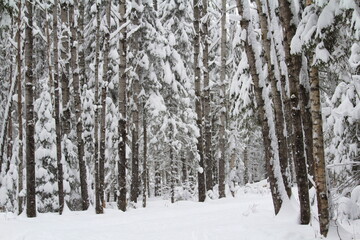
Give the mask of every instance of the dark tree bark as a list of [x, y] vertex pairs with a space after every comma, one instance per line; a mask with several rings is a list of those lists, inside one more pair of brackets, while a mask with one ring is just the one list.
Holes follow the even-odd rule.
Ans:
[[203, 202], [206, 198], [205, 179], [204, 165], [203, 146], [202, 122], [202, 118], [201, 95], [201, 72], [199, 62], [200, 40], [200, 10], [199, 8], [200, 0], [193, 0], [194, 12], [194, 23], [193, 21], [195, 31], [194, 42], [194, 55], [195, 89], [195, 93], [196, 97], [195, 104], [195, 109], [197, 116], [197, 124], [200, 133], [198, 138], [197, 147], [197, 151], [199, 155], [199, 167], [202, 170], [198, 170], [198, 194], [199, 202]]
[[[127, 102], [127, 93], [126, 89], [127, 83], [127, 76], [125, 71], [127, 65], [126, 61], [127, 55], [127, 42], [126, 27], [122, 27], [120, 32], [121, 36], [119, 44], [119, 54], [120, 58], [119, 75], [119, 111], [120, 115], [119, 124], [119, 133], [120, 137], [119, 144], [118, 149], [119, 147], [118, 177], [119, 191], [120, 191], [118, 201], [118, 208], [123, 211], [127, 210], [126, 209], [126, 152], [127, 130], [126, 132], [127, 118], [126, 110]], [[120, 18], [120, 26], [124, 26], [126, 23], [126, 0], [120, 0], [119, 4]]]
[[35, 188], [36, 184], [35, 179], [35, 144], [34, 140], [35, 126], [34, 109], [33, 102], [34, 94], [33, 59], [33, 36], [32, 32], [33, 24], [33, 5], [32, 1], [28, 0], [24, 3], [26, 8], [25, 16], [28, 20], [25, 28], [25, 64], [27, 67], [25, 75], [26, 87], [25, 89], [26, 91], [25, 99], [26, 103], [26, 184], [27, 186], [26, 191], [27, 195], [26, 200], [26, 211], [27, 217], [36, 217], [36, 195]]
[[[70, 67], [69, 58], [69, 13], [69, 6], [66, 0], [61, 3], [61, 16], [60, 14], [61, 22], [61, 57], [62, 61], [61, 72], [61, 77], [62, 99], [62, 117], [61, 121], [62, 123], [62, 127], [63, 141], [65, 142], [69, 137], [70, 132], [71, 128], [71, 114], [70, 110], [69, 77]], [[69, 155], [66, 148], [64, 149], [65, 161], [69, 163]]]
[[143, 176], [143, 206], [145, 209], [146, 205], [146, 198], [147, 194], [146, 194], [148, 183], [148, 178], [147, 159], [147, 122], [146, 117], [145, 104], [143, 104]]
[[[209, 77], [208, 48], [209, 48], [208, 31], [208, 17], [205, 21], [205, 18], [202, 23], [202, 27], [203, 33], [202, 31], [203, 53], [203, 69], [204, 79], [203, 100], [204, 122], [204, 156], [206, 167], [205, 176], [206, 174], [206, 190], [212, 190], [213, 186], [212, 169], [212, 158], [211, 149], [212, 145], [211, 138], [211, 124], [210, 101], [210, 96]], [[207, 15], [208, 4], [208, 0], [203, 0], [203, 8], [202, 15], [205, 16]]]
[[61, 215], [63, 211], [64, 205], [64, 195], [63, 178], [62, 155], [61, 141], [62, 139], [61, 125], [60, 118], [61, 118], [60, 113], [60, 95], [59, 90], [60, 92], [59, 75], [59, 65], [58, 60], [59, 62], [58, 43], [58, 0], [54, 0], [53, 13], [53, 33], [54, 55], [54, 83], [55, 105], [55, 113], [56, 135], [57, 159], [57, 174], [58, 186], [59, 208], [59, 214]]
[[308, 224], [310, 220], [310, 207], [308, 187], [306, 157], [305, 159], [303, 134], [299, 95], [300, 91], [299, 75], [300, 73], [302, 62], [302, 55], [292, 55], [290, 52], [290, 44], [292, 39], [295, 34], [297, 28], [294, 22], [290, 4], [287, 0], [279, 0], [280, 18], [284, 33], [284, 44], [286, 63], [288, 67], [291, 111], [291, 115], [294, 132], [294, 147], [295, 145], [294, 159], [300, 205], [300, 220], [301, 224]]
[[82, 209], [87, 210], [89, 206], [89, 202], [87, 184], [87, 176], [86, 167], [84, 159], [84, 142], [82, 136], [83, 131], [82, 116], [81, 117], [82, 109], [81, 103], [80, 80], [77, 56], [78, 55], [77, 32], [77, 27], [74, 12], [78, 2], [76, 0], [70, 5], [69, 12], [70, 27], [71, 35], [71, 66], [73, 77], [73, 83], [75, 108], [76, 124], [77, 145], [77, 149], [80, 177], [81, 196], [82, 202]]
[[100, 138], [100, 150], [99, 173], [99, 193], [101, 202], [103, 208], [106, 205], [104, 196], [105, 178], [104, 165], [105, 167], [105, 156], [106, 124], [106, 106], [107, 88], [107, 84], [109, 81], [110, 76], [109, 75], [109, 61], [110, 39], [110, 33], [111, 29], [110, 22], [111, 0], [107, 0], [103, 3], [106, 7], [106, 17], [107, 29], [104, 35], [104, 41], [105, 47], [103, 53], [103, 73], [102, 94], [101, 92], [102, 98], [101, 116], [100, 127], [101, 131]]
[[221, 87], [220, 92], [221, 110], [220, 114], [219, 147], [220, 154], [219, 165], [219, 198], [223, 198], [226, 197], [225, 192], [225, 166], [226, 158], [225, 147], [226, 142], [225, 138], [226, 118], [226, 104], [225, 93], [226, 59], [226, 26], [225, 28], [226, 20], [226, 0], [222, 0], [222, 6], [221, 29], [221, 60], [220, 81]]
[[94, 156], [95, 160], [95, 197], [95, 210], [97, 214], [103, 214], [103, 209], [100, 198], [100, 183], [99, 170], [100, 172], [99, 163], [99, 126], [99, 110], [100, 106], [99, 99], [99, 67], [100, 57], [99, 58], [100, 47], [100, 4], [97, 4], [96, 21], [97, 22], [96, 31], [95, 62], [95, 104], [96, 106], [95, 111], [94, 134], [95, 148], [95, 152]]
[[18, 155], [19, 159], [18, 174], [18, 215], [23, 211], [23, 197], [20, 196], [20, 192], [22, 191], [23, 187], [23, 123], [22, 100], [22, 62], [21, 55], [22, 51], [21, 38], [21, 31], [22, 15], [21, 17], [22, 9], [22, 3], [20, 0], [18, 3], [18, 14], [17, 25], [18, 23], [17, 30], [17, 72], [17, 84], [18, 90], [17, 88], [18, 100], [17, 98], [18, 118], [19, 150]]

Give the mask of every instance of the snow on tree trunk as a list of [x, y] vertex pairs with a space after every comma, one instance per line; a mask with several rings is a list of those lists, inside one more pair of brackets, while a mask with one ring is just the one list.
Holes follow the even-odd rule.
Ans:
[[291, 114], [294, 132], [294, 147], [295, 145], [294, 161], [298, 188], [298, 192], [300, 204], [300, 220], [301, 224], [308, 224], [310, 220], [310, 205], [308, 188], [307, 167], [304, 149], [304, 141], [300, 106], [299, 91], [300, 86], [299, 77], [302, 64], [302, 56], [297, 54], [291, 54], [290, 49], [291, 41], [296, 31], [296, 27], [290, 4], [287, 0], [279, 0], [279, 6], [281, 21], [283, 28], [285, 41], [284, 42], [285, 56], [289, 74], [289, 85], [291, 109]]

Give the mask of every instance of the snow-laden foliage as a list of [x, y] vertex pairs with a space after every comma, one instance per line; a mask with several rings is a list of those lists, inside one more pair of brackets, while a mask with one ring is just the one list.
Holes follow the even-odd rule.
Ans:
[[35, 125], [35, 133], [36, 131], [35, 139], [36, 147], [35, 156], [37, 169], [36, 170], [36, 180], [37, 204], [38, 211], [41, 212], [55, 211], [58, 207], [56, 170], [57, 170], [56, 162], [55, 125], [55, 120], [53, 117], [53, 108], [51, 102], [51, 98], [46, 79], [43, 82], [43, 89], [40, 95], [40, 98], [35, 101], [34, 109], [37, 114], [37, 121]]

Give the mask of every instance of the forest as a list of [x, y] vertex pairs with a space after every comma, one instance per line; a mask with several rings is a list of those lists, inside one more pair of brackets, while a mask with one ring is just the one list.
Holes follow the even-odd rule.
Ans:
[[308, 225], [315, 216], [322, 236], [326, 237], [332, 222], [360, 220], [360, 4], [358, 0], [75, 0], [0, 0], [0, 212], [25, 213], [30, 219], [46, 212], [62, 214], [64, 210], [85, 211], [94, 207], [95, 214], [102, 214], [110, 205], [123, 212], [146, 206], [149, 200], [155, 197], [168, 200], [172, 203], [184, 200], [202, 202], [235, 196], [240, 188], [267, 179], [275, 216], [294, 197], [298, 200], [299, 224]]

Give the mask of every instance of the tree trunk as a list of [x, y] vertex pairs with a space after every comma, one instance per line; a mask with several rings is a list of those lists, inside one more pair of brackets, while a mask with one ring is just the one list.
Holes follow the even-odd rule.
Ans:
[[94, 156], [95, 160], [95, 167], [94, 165], [95, 171], [95, 210], [97, 214], [103, 213], [103, 208], [100, 202], [100, 183], [99, 170], [100, 172], [99, 165], [99, 136], [98, 138], [99, 132], [99, 110], [100, 106], [99, 101], [99, 65], [100, 57], [99, 59], [100, 45], [100, 4], [97, 4], [96, 21], [97, 22], [96, 29], [95, 63], [95, 104], [96, 106], [95, 111], [94, 134], [95, 148], [95, 152]]
[[58, 186], [59, 208], [59, 214], [61, 215], [63, 211], [64, 205], [64, 197], [63, 178], [62, 155], [61, 141], [62, 139], [61, 125], [60, 118], [61, 118], [60, 113], [60, 95], [59, 90], [60, 92], [59, 77], [59, 65], [58, 60], [59, 62], [58, 45], [58, 0], [55, 0], [53, 8], [53, 33], [54, 55], [54, 83], [55, 105], [55, 113], [56, 135], [57, 159], [57, 174]]
[[148, 180], [147, 175], [148, 177], [147, 162], [147, 123], [146, 119], [145, 102], [143, 105], [143, 206], [145, 209], [146, 205], [146, 199], [147, 193], [146, 195]]
[[35, 188], [36, 184], [35, 171], [35, 141], [34, 143], [35, 124], [33, 98], [34, 93], [33, 91], [34, 87], [33, 70], [33, 35], [32, 31], [33, 25], [33, 3], [29, 0], [25, 1], [26, 11], [25, 16], [27, 19], [27, 23], [25, 29], [25, 64], [27, 68], [25, 73], [26, 87], [26, 93], [25, 97], [26, 105], [26, 183], [27, 187], [26, 190], [27, 196], [26, 211], [27, 217], [36, 217], [36, 195]]
[[245, 145], [244, 153], [243, 151], [244, 166], [245, 170], [244, 171], [244, 184], [247, 185], [245, 184], [249, 183], [249, 170], [250, 166], [249, 165], [248, 153], [248, 149]]
[[[132, 178], [131, 185], [131, 202], [132, 202], [136, 203], [137, 201], [139, 190], [139, 98], [138, 98], [140, 91], [140, 84], [139, 79], [134, 79], [133, 84], [133, 102], [134, 106], [132, 108], [132, 117], [133, 121], [132, 134], [132, 171], [131, 180]], [[140, 76], [140, 74], [137, 75]]]
[[313, 155], [314, 159], [315, 175], [315, 179], [317, 196], [318, 214], [320, 226], [320, 233], [325, 237], [327, 236], [329, 225], [329, 213], [328, 194], [326, 182], [325, 160], [324, 151], [323, 134], [322, 123], [321, 104], [320, 100], [319, 79], [318, 66], [312, 66], [310, 74], [311, 88], [311, 111], [313, 127], [312, 129], [313, 143]]
[[99, 189], [100, 198], [103, 208], [106, 205], [104, 196], [105, 178], [104, 165], [105, 167], [105, 156], [106, 124], [106, 105], [107, 89], [107, 85], [111, 76], [108, 75], [109, 65], [110, 32], [111, 30], [110, 16], [111, 4], [111, 0], [107, 0], [103, 3], [106, 7], [106, 18], [107, 28], [105, 33], [104, 40], [105, 48], [103, 54], [103, 71], [102, 94], [101, 92], [102, 97], [101, 118], [100, 127], [101, 131], [100, 138], [100, 150], [99, 173], [99, 184], [100, 182]]
[[161, 196], [161, 179], [160, 166], [159, 162], [155, 162], [155, 193], [155, 197], [157, 197]]
[[294, 132], [294, 142], [295, 150], [294, 159], [300, 205], [300, 220], [301, 224], [308, 224], [310, 220], [310, 207], [308, 187], [307, 172], [306, 160], [304, 150], [304, 145], [302, 128], [301, 113], [299, 99], [299, 77], [302, 61], [301, 55], [291, 55], [290, 50], [290, 44], [296, 30], [290, 5], [289, 0], [279, 0], [281, 22], [284, 32], [284, 45], [286, 62], [288, 67], [291, 113]]
[[[309, 97], [309, 93], [303, 84], [300, 84], [301, 113], [303, 126], [304, 136], [304, 143], [307, 163], [308, 169], [310, 176], [314, 177], [314, 170], [313, 149], [312, 128], [311, 104]], [[310, 180], [309, 184], [311, 188], [312, 184]]]
[[[126, 62], [127, 56], [127, 36], [126, 27], [122, 27], [120, 32], [121, 36], [119, 44], [119, 54], [120, 58], [119, 73], [119, 111], [120, 115], [119, 122], [119, 137], [120, 135], [119, 146], [118, 176], [119, 192], [120, 192], [118, 200], [118, 208], [123, 211], [127, 210], [126, 209], [126, 146], [127, 134], [126, 130], [127, 120], [126, 108], [127, 104], [127, 92], [126, 88], [127, 84], [127, 76], [125, 71], [127, 66]], [[126, 0], [120, 0], [119, 6], [120, 16], [120, 26], [124, 26], [126, 23]]]
[[23, 128], [22, 97], [22, 62], [21, 55], [22, 51], [21, 40], [21, 28], [22, 18], [21, 14], [22, 10], [22, 3], [20, 0], [18, 3], [18, 15], [17, 37], [17, 75], [18, 88], [17, 91], [18, 97], [17, 101], [18, 113], [18, 127], [19, 145], [18, 158], [19, 156], [18, 177], [18, 215], [23, 211], [23, 198], [20, 194], [23, 188]]
[[281, 174], [284, 182], [285, 189], [287, 193], [288, 197], [291, 197], [291, 189], [289, 176], [288, 161], [288, 154], [287, 150], [288, 146], [284, 133], [284, 121], [283, 108], [281, 100], [280, 92], [277, 88], [277, 80], [275, 76], [275, 68], [274, 63], [276, 60], [271, 58], [271, 42], [269, 38], [268, 18], [263, 8], [261, 0], [256, 0], [257, 8], [258, 13], [260, 17], [260, 22], [262, 34], [262, 41], [265, 52], [265, 60], [267, 64], [268, 73], [268, 77], [271, 85], [271, 92], [273, 97], [273, 101], [275, 117], [275, 132], [277, 140], [278, 146], [278, 150]]
[[[259, 118], [261, 122], [265, 153], [265, 158], [272, 196], [274, 206], [275, 214], [278, 213], [282, 205], [283, 200], [282, 198], [280, 186], [275, 176], [273, 160], [274, 159], [273, 150], [271, 146], [270, 132], [264, 104], [264, 100], [262, 96], [262, 87], [260, 86], [260, 82], [259, 75], [256, 68], [256, 60], [254, 51], [249, 43], [248, 35], [244, 43], [245, 45], [245, 49], [248, 60], [251, 75], [254, 85], [256, 104], [257, 102], [257, 110]], [[249, 34], [249, 29], [250, 19], [243, 17], [240, 23], [242, 28], [247, 31], [247, 34]], [[244, 16], [244, 9], [243, 0], [237, 0], [239, 13], [242, 16]]]
[[73, 77], [74, 98], [75, 108], [76, 124], [77, 146], [77, 150], [79, 166], [80, 176], [81, 195], [82, 201], [82, 209], [87, 210], [89, 206], [89, 202], [87, 184], [87, 176], [86, 167], [84, 159], [84, 142], [82, 137], [83, 129], [82, 119], [81, 112], [82, 114], [81, 97], [79, 76], [78, 61], [77, 56], [78, 52], [77, 33], [77, 27], [74, 12], [77, 5], [77, 0], [76, 0], [70, 5], [69, 12], [70, 27], [71, 35], [71, 66]]
[[199, 8], [200, 0], [193, 0], [194, 12], [194, 23], [193, 21], [195, 31], [194, 42], [194, 57], [195, 89], [195, 93], [196, 97], [195, 104], [195, 109], [197, 116], [197, 120], [196, 122], [199, 129], [199, 135], [197, 139], [197, 151], [199, 155], [198, 183], [198, 194], [199, 202], [203, 202], [206, 198], [205, 179], [204, 165], [203, 148], [202, 120], [201, 97], [201, 74], [199, 62], [200, 40], [200, 10]]
[[220, 81], [221, 87], [219, 97], [220, 95], [221, 107], [220, 115], [219, 146], [220, 155], [219, 164], [219, 198], [226, 197], [225, 192], [225, 169], [226, 155], [225, 150], [226, 146], [225, 140], [226, 108], [225, 91], [226, 63], [226, 26], [225, 28], [226, 20], [226, 0], [222, 0], [222, 4], [221, 31], [221, 60]]
[[[211, 150], [212, 145], [211, 138], [211, 126], [210, 103], [210, 95], [209, 78], [208, 49], [209, 45], [208, 34], [208, 24], [209, 22], [207, 16], [202, 23], [202, 39], [204, 47], [203, 50], [203, 58], [204, 80], [203, 98], [204, 124], [204, 155], [206, 167], [206, 190], [212, 190], [213, 186], [212, 171], [212, 157]], [[207, 15], [208, 4], [208, 0], [203, 0], [203, 16]]]
[[69, 60], [69, 17], [68, 12], [69, 6], [67, 1], [63, 1], [61, 4], [61, 13], [60, 17], [61, 21], [61, 61], [61, 72], [62, 106], [62, 117], [61, 121], [62, 125], [62, 134], [64, 146], [64, 152], [65, 162], [70, 163], [68, 150], [65, 143], [69, 137], [71, 126], [70, 100], [69, 87], [69, 72], [70, 67]]

